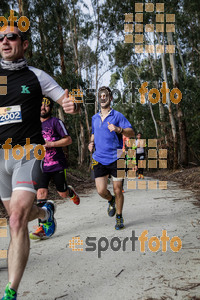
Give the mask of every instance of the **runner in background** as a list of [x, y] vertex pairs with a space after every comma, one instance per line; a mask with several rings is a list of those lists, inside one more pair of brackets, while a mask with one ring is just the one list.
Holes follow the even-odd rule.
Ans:
[[136, 162], [138, 169], [138, 179], [144, 179], [144, 175], [143, 174], [144, 168], [139, 168], [138, 166], [139, 160], [144, 160], [145, 158], [145, 149], [143, 143], [142, 139], [141, 141], [141, 136], [142, 136], [140, 132], [138, 132], [136, 142]]
[[[129, 137], [133, 137], [134, 133], [130, 122], [119, 112], [111, 108], [112, 94], [110, 88], [104, 86], [99, 89], [98, 94], [98, 98], [101, 108], [100, 112], [96, 114], [92, 117], [92, 132], [91, 139], [88, 148], [91, 153], [95, 147], [95, 151], [92, 156], [93, 158], [93, 164], [96, 187], [100, 196], [108, 201], [108, 216], [113, 217], [116, 213], [116, 222], [115, 229], [119, 230], [124, 228], [124, 222], [122, 214], [124, 199], [122, 191], [122, 178], [117, 177], [117, 165], [118, 155], [117, 150], [122, 150], [123, 144], [122, 135]], [[114, 194], [113, 196], [107, 188], [109, 175], [111, 175], [113, 180], [113, 186]]]
[[[128, 166], [130, 160], [132, 161], [135, 166], [131, 169], [136, 172], [137, 171], [136, 158], [136, 157], [131, 155], [131, 157], [129, 157], [128, 151], [129, 149], [134, 150], [136, 149], [136, 147], [134, 143], [133, 142], [134, 139], [133, 138], [129, 138], [123, 135], [123, 147], [122, 149], [124, 153], [125, 151], [125, 156], [126, 164], [125, 175], [127, 179], [128, 169], [129, 169]], [[122, 190], [123, 194], [125, 192], [124, 189], [124, 180], [123, 178], [122, 185]]]
[[[39, 184], [39, 188], [37, 192], [37, 204], [40, 208], [47, 202], [48, 196], [48, 189], [49, 183], [52, 178], [56, 186], [57, 192], [62, 198], [66, 198], [70, 197], [74, 204], [79, 205], [80, 199], [78, 195], [72, 187], [67, 185], [66, 177], [66, 173], [67, 163], [62, 147], [66, 147], [72, 143], [72, 140], [68, 133], [63, 122], [59, 119], [52, 116], [52, 111], [54, 103], [50, 98], [44, 97], [42, 101], [41, 111], [42, 133], [45, 143], [46, 152], [43, 164], [43, 171], [42, 178]], [[34, 240], [41, 239], [45, 239], [49, 237], [45, 233], [41, 220], [39, 218], [39, 225], [35, 232], [30, 233], [30, 238]]]

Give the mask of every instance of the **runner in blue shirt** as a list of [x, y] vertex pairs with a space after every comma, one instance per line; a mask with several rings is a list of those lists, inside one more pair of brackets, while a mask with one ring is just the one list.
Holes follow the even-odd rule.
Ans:
[[[108, 209], [108, 214], [111, 218], [116, 214], [116, 222], [115, 229], [118, 230], [124, 228], [124, 221], [122, 215], [122, 213], [124, 198], [122, 191], [122, 182], [123, 178], [117, 178], [117, 162], [118, 161], [120, 149], [122, 152], [123, 144], [122, 134], [127, 137], [133, 137], [134, 133], [130, 122], [119, 112], [111, 108], [112, 93], [109, 87], [102, 86], [98, 92], [98, 100], [101, 107], [101, 111], [92, 117], [92, 132], [91, 139], [88, 148], [91, 153], [95, 149], [93, 156], [94, 174], [97, 191], [101, 197], [107, 200], [109, 204]], [[113, 179], [113, 183], [114, 197], [107, 188], [108, 175], [111, 175]]]

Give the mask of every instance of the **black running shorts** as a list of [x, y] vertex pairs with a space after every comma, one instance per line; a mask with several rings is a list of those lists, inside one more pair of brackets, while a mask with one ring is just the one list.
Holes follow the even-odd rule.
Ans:
[[66, 169], [62, 170], [53, 172], [44, 172], [42, 175], [42, 179], [39, 185], [39, 188], [43, 188], [48, 189], [49, 183], [51, 179], [52, 178], [56, 186], [57, 191], [59, 192], [63, 192], [67, 191], [68, 188], [66, 178]]
[[94, 165], [93, 170], [94, 168], [94, 176], [95, 178], [102, 177], [109, 175], [111, 175], [113, 177], [113, 181], [121, 181], [124, 179], [122, 178], [117, 178], [117, 160], [112, 163], [108, 165], [102, 165], [102, 164], [98, 162], [98, 163]]

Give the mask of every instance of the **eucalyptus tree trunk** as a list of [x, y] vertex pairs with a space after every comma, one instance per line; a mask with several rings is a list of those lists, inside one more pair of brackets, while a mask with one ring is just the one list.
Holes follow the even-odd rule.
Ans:
[[[79, 154], [78, 163], [81, 167], [84, 164], [86, 156], [86, 144], [84, 126], [83, 120], [87, 121], [86, 122], [86, 125], [88, 137], [88, 141], [90, 136], [89, 123], [88, 115], [86, 106], [83, 103], [83, 110], [81, 107], [79, 114], [79, 119], [80, 133], [78, 136], [78, 146]], [[72, 43], [74, 50], [74, 57], [75, 71], [77, 76], [81, 76], [81, 71], [80, 67], [78, 51], [78, 42], [77, 23], [76, 11], [73, 3], [73, 27], [72, 24], [71, 20], [70, 22], [70, 27], [71, 33]], [[79, 85], [77, 85], [77, 89], [81, 90]], [[84, 113], [84, 117], [83, 119], [83, 115]]]
[[[30, 21], [29, 8], [29, 1], [27, 0], [18, 0], [18, 5], [20, 18], [22, 16], [26, 16]], [[27, 56], [28, 58], [32, 58], [32, 46], [31, 31], [31, 27], [30, 25], [28, 32], [29, 48], [28, 46], [27, 52]]]
[[[161, 123], [161, 135], [164, 135], [164, 110], [163, 105], [161, 101], [159, 101], [159, 111]], [[156, 131], [157, 138], [159, 137], [159, 133], [157, 123], [154, 116], [152, 108], [152, 103], [149, 101], [150, 110], [155, 127]], [[151, 58], [150, 53], [149, 56], [150, 64], [151, 66], [153, 75], [155, 76], [155, 71], [152, 59]], [[159, 89], [158, 83], [155, 79], [154, 82], [154, 86], [155, 86], [158, 91]], [[155, 59], [157, 59], [156, 54], [155, 52]]]
[[[181, 103], [180, 101], [177, 105], [176, 103], [177, 112], [178, 124], [179, 128], [180, 142], [180, 164], [183, 165], [187, 165], [188, 163], [188, 152], [187, 143], [186, 130], [186, 126], [183, 114], [181, 107]], [[175, 54], [174, 53], [170, 53], [170, 63], [172, 71], [172, 73], [173, 87], [179, 89], [179, 82], [178, 75], [175, 58]], [[167, 36], [169, 46], [174, 44], [173, 41], [172, 33], [168, 31]]]
[[[61, 21], [59, 13], [59, 9], [58, 9], [56, 18], [57, 20], [57, 27], [59, 39], [59, 50], [60, 62], [61, 72], [64, 77], [66, 74], [66, 69], [64, 59], [64, 52], [63, 31], [61, 23]], [[64, 123], [65, 119], [63, 109], [61, 106], [59, 106], [58, 111], [59, 119], [61, 119]], [[60, 5], [60, 2], [58, 2], [58, 5]]]
[[99, 64], [99, 45], [100, 33], [100, 29], [99, 12], [99, 4], [98, 0], [97, 1], [97, 33], [96, 40], [97, 38], [96, 51], [96, 60], [95, 64], [96, 68], [96, 78], [95, 83], [96, 91], [95, 95], [96, 93], [95, 110], [95, 114], [97, 113], [98, 107], [98, 86], [99, 80], [98, 80]]
[[[157, 123], [155, 119], [152, 107], [152, 103], [149, 101], [148, 101], [150, 109], [151, 115], [154, 123], [157, 139], [158, 137], [158, 128]], [[142, 81], [139, 75], [139, 74], [134, 66], [133, 65], [134, 70], [139, 81], [142, 86]]]
[[[176, 125], [172, 110], [171, 102], [169, 93], [166, 93], [166, 100], [169, 114], [169, 118], [172, 132], [173, 142], [173, 168], [176, 169], [178, 168], [178, 141], [177, 134]], [[167, 74], [166, 69], [165, 58], [163, 53], [161, 53], [161, 57], [162, 67], [164, 80], [166, 83], [168, 89], [168, 85]], [[157, 32], [157, 36], [159, 44], [161, 45], [160, 37], [158, 33]]]

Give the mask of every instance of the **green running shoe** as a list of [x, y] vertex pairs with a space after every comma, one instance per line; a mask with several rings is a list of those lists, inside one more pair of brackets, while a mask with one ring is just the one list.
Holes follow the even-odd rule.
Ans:
[[114, 199], [108, 202], [109, 204], [107, 211], [109, 216], [112, 217], [114, 216], [116, 212], [115, 203], [115, 196]]
[[124, 228], [124, 221], [123, 217], [121, 217], [117, 215], [116, 216], [116, 223], [115, 228], [116, 230], [120, 230]]
[[6, 287], [4, 295], [2, 299], [0, 300], [17, 300], [17, 295], [16, 291], [11, 288], [10, 287], [11, 283], [9, 282]]
[[44, 209], [44, 207], [48, 210], [49, 214], [49, 218], [44, 222], [41, 222], [41, 225], [43, 225], [43, 229], [45, 234], [45, 237], [50, 237], [55, 233], [56, 229], [56, 220], [54, 218], [54, 214], [56, 210], [56, 204], [52, 201], [50, 200], [49, 199], [43, 207]]

